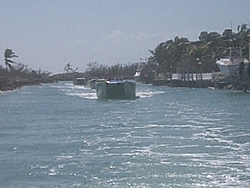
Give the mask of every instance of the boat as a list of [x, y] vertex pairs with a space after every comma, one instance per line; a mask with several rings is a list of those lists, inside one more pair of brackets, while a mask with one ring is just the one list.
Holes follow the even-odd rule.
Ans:
[[141, 76], [143, 68], [144, 69], [147, 62], [147, 59], [142, 59], [141, 57], [141, 62], [139, 62], [137, 63], [137, 67], [136, 71], [134, 75], [134, 79], [136, 82], [140, 82], [141, 80]]
[[222, 58], [217, 60], [216, 63], [220, 70], [222, 75], [226, 76], [227, 77], [234, 77], [238, 75], [239, 75], [239, 68], [240, 64], [244, 63], [245, 67], [248, 65], [248, 60], [240, 55], [236, 53], [232, 53], [232, 49], [230, 48], [229, 56], [227, 57]]
[[96, 83], [99, 82], [104, 82], [107, 80], [103, 79], [92, 79], [88, 81], [87, 80], [86, 87], [93, 89], [96, 89]]
[[134, 74], [134, 79], [136, 82], [140, 82], [140, 71], [136, 71], [135, 76]]
[[136, 98], [136, 83], [133, 81], [114, 80], [110, 80], [110, 81], [101, 82], [97, 82], [96, 85], [96, 90], [97, 98], [100, 99], [118, 99], [131, 100], [135, 100]]
[[85, 78], [75, 78], [73, 82], [74, 85], [85, 85], [87, 81], [87, 79]]

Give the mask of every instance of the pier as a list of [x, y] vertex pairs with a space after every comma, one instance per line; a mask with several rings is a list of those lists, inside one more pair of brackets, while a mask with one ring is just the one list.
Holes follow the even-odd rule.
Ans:
[[151, 84], [158, 86], [162, 85], [166, 85], [174, 87], [193, 87], [198, 88], [211, 87], [212, 85], [212, 80], [216, 78], [220, 73], [221, 72], [218, 72], [214, 73], [186, 73], [180, 74], [182, 73], [176, 73], [165, 77], [161, 76], [160, 76], [155, 77]]

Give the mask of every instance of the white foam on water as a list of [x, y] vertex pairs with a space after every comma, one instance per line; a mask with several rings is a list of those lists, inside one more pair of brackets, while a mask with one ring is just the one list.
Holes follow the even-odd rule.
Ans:
[[138, 91], [140, 92], [136, 92], [136, 95], [140, 97], [141, 98], [150, 98], [156, 95], [160, 94], [164, 94], [166, 92], [158, 91]]

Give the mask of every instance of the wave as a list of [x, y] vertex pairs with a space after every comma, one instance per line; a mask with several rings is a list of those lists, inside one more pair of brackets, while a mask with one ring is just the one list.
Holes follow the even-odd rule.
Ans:
[[138, 94], [137, 95], [141, 98], [149, 98], [155, 96], [156, 95], [163, 94], [166, 92], [160, 91], [140, 91], [136, 93]]

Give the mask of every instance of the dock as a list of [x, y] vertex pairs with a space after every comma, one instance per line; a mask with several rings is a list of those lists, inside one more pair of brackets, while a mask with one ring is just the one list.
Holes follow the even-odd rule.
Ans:
[[193, 87], [200, 88], [211, 87], [212, 85], [212, 80], [216, 78], [220, 73], [221, 72], [216, 72], [214, 73], [186, 73], [182, 74], [178, 73], [173, 74], [170, 76], [164, 78], [164, 77], [159, 76], [154, 78], [152, 84], [158, 86], [162, 85], [166, 85], [174, 87]]

